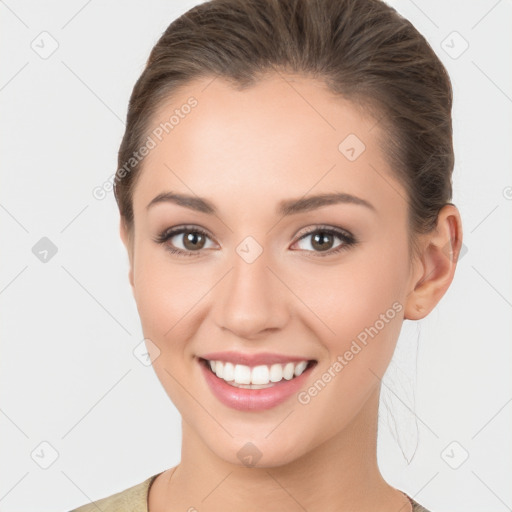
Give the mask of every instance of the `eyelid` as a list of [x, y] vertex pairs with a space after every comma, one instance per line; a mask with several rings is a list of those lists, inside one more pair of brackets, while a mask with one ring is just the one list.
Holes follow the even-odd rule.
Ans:
[[206, 236], [215, 241], [215, 239], [208, 230], [198, 225], [178, 225], [173, 227], [165, 229], [156, 237], [159, 239], [164, 238], [168, 238], [172, 236], [175, 236], [184, 232], [189, 231], [198, 232]]
[[300, 233], [295, 236], [299, 239], [303, 238], [303, 237], [316, 232], [321, 231], [334, 233], [338, 236], [343, 235], [347, 238], [356, 240], [355, 239], [351, 232], [343, 228], [329, 225], [315, 225], [304, 229], [306, 229], [302, 232], [298, 232]]
[[314, 233], [326, 233], [337, 238], [341, 243], [334, 247], [324, 251], [316, 251], [300, 249], [296, 251], [304, 253], [306, 257], [310, 258], [327, 257], [334, 257], [338, 255], [342, 252], [354, 247], [359, 243], [355, 236], [349, 231], [343, 228], [329, 225], [318, 225], [306, 228], [306, 231], [300, 234], [297, 239], [292, 245], [292, 247]]
[[[357, 244], [357, 239], [347, 230], [340, 227], [328, 225], [314, 225], [306, 228], [294, 237], [295, 239], [292, 246], [299, 242], [306, 237], [317, 232], [322, 232], [330, 234], [341, 240], [342, 244], [334, 248], [324, 251], [319, 251], [299, 250], [299, 251], [322, 257], [336, 254], [341, 250], [346, 249]], [[167, 244], [168, 240], [173, 237], [188, 231], [197, 232], [205, 236], [217, 244], [219, 244], [207, 229], [197, 225], [179, 225], [163, 230], [153, 241], [162, 244]], [[200, 249], [196, 251], [188, 251], [173, 246], [166, 249], [171, 252], [183, 256], [199, 256], [203, 254], [206, 249]]]
[[209, 250], [209, 248], [204, 249], [204, 248], [197, 251], [189, 251], [178, 248], [169, 244], [169, 240], [174, 237], [181, 235], [186, 232], [196, 232], [201, 234], [211, 240], [218, 245], [214, 237], [210, 233], [209, 231], [202, 227], [197, 225], [179, 225], [165, 229], [152, 239], [157, 243], [165, 246], [165, 249], [172, 253], [182, 256], [199, 256], [203, 254], [205, 250]]

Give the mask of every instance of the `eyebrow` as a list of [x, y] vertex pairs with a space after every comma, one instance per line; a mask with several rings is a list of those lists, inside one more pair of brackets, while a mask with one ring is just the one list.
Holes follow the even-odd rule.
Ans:
[[[336, 192], [338, 193], [325, 193], [297, 199], [293, 199], [283, 200], [278, 203], [277, 214], [283, 216], [288, 216], [309, 211], [325, 206], [336, 204], [351, 204], [363, 206], [373, 211], [376, 211], [375, 207], [367, 201], [356, 196], [346, 193]], [[145, 209], [148, 210], [155, 205], [161, 203], [172, 203], [203, 213], [213, 215], [217, 215], [217, 210], [213, 203], [206, 199], [195, 196], [171, 192], [163, 192], [152, 199]]]

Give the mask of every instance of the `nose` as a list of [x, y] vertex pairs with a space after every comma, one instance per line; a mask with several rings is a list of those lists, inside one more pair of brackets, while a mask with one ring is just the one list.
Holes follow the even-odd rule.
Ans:
[[214, 299], [215, 321], [220, 328], [231, 332], [240, 338], [249, 339], [256, 339], [283, 328], [290, 318], [290, 304], [286, 292], [286, 288], [276, 276], [276, 269], [269, 269], [269, 259], [264, 251], [254, 262], [248, 262], [238, 254], [234, 255], [232, 269], [220, 285], [216, 287], [216, 295]]

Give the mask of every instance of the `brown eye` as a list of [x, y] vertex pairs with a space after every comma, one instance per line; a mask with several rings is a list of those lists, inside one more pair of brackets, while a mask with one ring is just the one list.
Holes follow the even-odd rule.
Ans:
[[329, 250], [334, 242], [334, 236], [325, 232], [316, 232], [312, 237], [312, 241], [311, 243], [312, 247], [320, 251]]
[[158, 243], [164, 245], [167, 250], [174, 254], [181, 255], [192, 256], [199, 255], [202, 249], [207, 249], [207, 242], [212, 239], [207, 232], [199, 228], [182, 226], [183, 227], [169, 229], [161, 233], [155, 240]]
[[309, 239], [310, 240], [309, 244], [305, 243], [299, 248], [312, 253], [318, 256], [325, 256], [332, 255], [340, 251], [345, 250], [357, 243], [354, 237], [347, 231], [341, 229], [317, 227], [302, 235], [296, 243], [299, 244]]
[[202, 249], [205, 244], [206, 238], [203, 234], [196, 231], [187, 231], [183, 233], [183, 243], [184, 247], [188, 250], [193, 250]]

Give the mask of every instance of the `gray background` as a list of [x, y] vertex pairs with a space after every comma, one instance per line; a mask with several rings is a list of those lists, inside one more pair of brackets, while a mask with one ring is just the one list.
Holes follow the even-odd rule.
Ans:
[[[0, 142], [2, 177], [0, 192], [0, 219], [3, 239], [0, 252], [1, 349], [0, 366], [0, 511], [66, 510], [124, 489], [178, 463], [181, 438], [180, 418], [149, 365], [145, 366], [133, 353], [143, 338], [128, 279], [128, 259], [118, 235], [118, 212], [112, 192], [102, 200], [93, 198], [92, 189], [108, 180], [114, 171], [129, 95], [152, 47], [168, 24], [198, 1], [82, 1], [23, 2], [1, 1]], [[394, 1], [390, 3], [422, 32], [447, 67], [453, 82], [455, 100], [453, 114], [456, 160], [454, 175], [454, 200], [463, 215], [465, 249], [450, 290], [426, 320], [404, 324], [397, 351], [384, 382], [379, 435], [379, 464], [386, 479], [434, 512], [511, 511], [512, 431], [511, 341], [512, 181], [511, 170], [512, 113], [511, 33], [512, 5], [510, 1]], [[58, 251], [41, 261], [48, 244], [47, 237]], [[401, 425], [394, 437], [393, 417]]]

